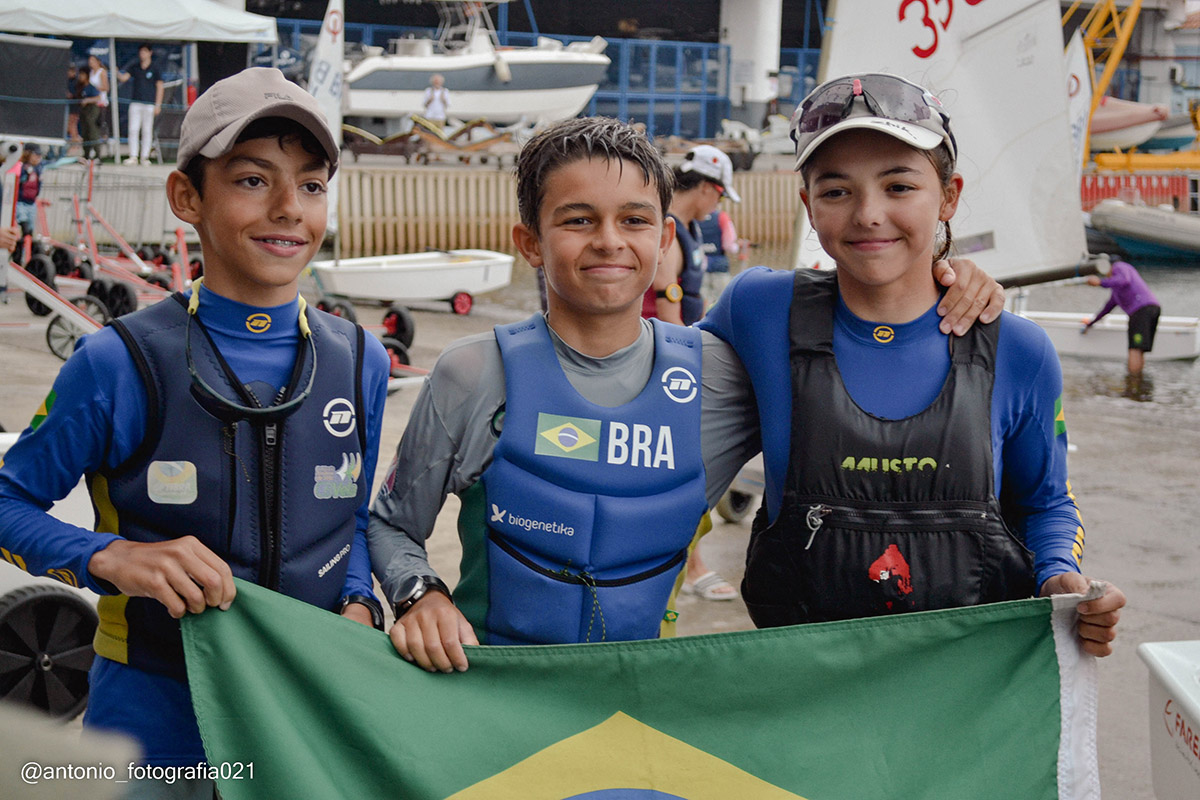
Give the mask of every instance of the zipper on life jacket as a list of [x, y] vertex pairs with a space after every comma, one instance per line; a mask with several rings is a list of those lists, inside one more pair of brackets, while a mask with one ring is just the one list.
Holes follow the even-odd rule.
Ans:
[[[259, 494], [260, 500], [259, 518], [260, 540], [260, 550], [259, 585], [278, 591], [281, 566], [281, 525], [282, 513], [279, 507], [281, 462], [282, 449], [280, 441], [281, 435], [279, 422], [271, 421], [262, 425], [259, 432], [260, 480]], [[286, 393], [285, 388], [279, 391], [274, 401], [278, 405]], [[262, 407], [254, 393], [249, 392], [253, 406]]]
[[811, 533], [804, 550], [810, 549], [817, 533], [828, 520], [834, 527], [851, 527], [858, 530], [891, 531], [923, 530], [929, 532], [965, 528], [979, 530], [998, 519], [993, 513], [989, 512], [987, 504], [974, 501], [959, 501], [953, 507], [913, 508], [863, 508], [816, 503], [809, 506], [805, 516], [805, 523]]
[[524, 566], [544, 576], [560, 582], [602, 588], [627, 586], [656, 576], [673, 568], [683, 562], [687, 556], [687, 547], [682, 549], [665, 562], [646, 571], [622, 578], [612, 579], [597, 579], [585, 572], [570, 573], [568, 566], [557, 570], [552, 570], [536, 563], [520, 552], [510, 543], [505, 540], [493, 530], [489, 529], [488, 534], [489, 540]]

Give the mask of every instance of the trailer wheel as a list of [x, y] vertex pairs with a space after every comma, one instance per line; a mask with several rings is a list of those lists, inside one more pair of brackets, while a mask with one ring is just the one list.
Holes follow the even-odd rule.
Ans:
[[407, 347], [400, 341], [391, 337], [384, 336], [380, 340], [389, 356], [391, 363], [390, 373], [392, 378], [399, 377], [404, 377], [407, 373], [401, 367], [411, 364]]
[[357, 322], [356, 317], [356, 313], [352, 305], [344, 301], [324, 297], [317, 301], [317, 308], [330, 314], [347, 320], [353, 323]]
[[62, 248], [57, 247], [52, 249], [50, 255], [58, 275], [69, 275], [74, 268], [73, 260], [70, 253]]
[[82, 280], [91, 281], [94, 276], [94, 271], [90, 262], [86, 260], [81, 260], [78, 265], [74, 265], [66, 274], [69, 277], [77, 278]]
[[[56, 269], [50, 257], [38, 254], [31, 257], [25, 266], [25, 270], [31, 275], [37, 278], [48, 286], [52, 290], [57, 290], [55, 279]], [[37, 316], [46, 316], [50, 314], [52, 309], [26, 293], [25, 298], [27, 306], [31, 312]]]
[[722, 496], [715, 509], [723, 519], [732, 523], [737, 523], [743, 520], [750, 511], [754, 495], [730, 490]]
[[451, 306], [454, 313], [460, 315], [465, 315], [469, 314], [473, 306], [473, 298], [471, 294], [467, 292], [458, 292], [453, 295], [450, 301]]
[[106, 304], [113, 318], [119, 317], [137, 310], [138, 302], [136, 294], [130, 285], [122, 282], [113, 282], [108, 291]]
[[[80, 336], [77, 328], [69, 324], [58, 314], [51, 319], [46, 331], [46, 341], [51, 352], [63, 360], [67, 360], [74, 351], [75, 343]], [[107, 308], [97, 297], [88, 295], [69, 298], [69, 302], [77, 306], [93, 319], [102, 324], [106, 323], [112, 318]]]
[[387, 336], [398, 340], [407, 348], [411, 347], [415, 336], [415, 322], [410, 311], [405, 306], [393, 305], [386, 311], [382, 321]]
[[171, 290], [171, 278], [165, 272], [157, 271], [145, 276], [144, 280], [151, 284], [167, 290]]
[[108, 300], [109, 292], [113, 285], [113, 281], [109, 279], [101, 277], [102, 278], [94, 278], [89, 285], [87, 292], [88, 295], [96, 298], [108, 308]]
[[86, 705], [88, 694], [88, 673], [94, 657], [92, 641], [99, 621], [95, 609], [80, 596], [69, 590], [46, 584], [21, 587], [0, 598], [0, 698], [34, 706], [56, 718], [67, 720], [74, 718]]

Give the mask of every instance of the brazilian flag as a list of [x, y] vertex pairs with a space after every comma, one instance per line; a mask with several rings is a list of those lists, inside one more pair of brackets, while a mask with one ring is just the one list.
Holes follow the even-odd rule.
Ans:
[[183, 629], [193, 700], [210, 764], [253, 762], [252, 778], [217, 779], [222, 798], [394, 798], [409, 800], [889, 800], [896, 798], [1099, 799], [1095, 749], [1095, 664], [1078, 648], [1072, 628], [1078, 595], [846, 622], [637, 642], [469, 649], [470, 669], [462, 674], [429, 674], [397, 657], [386, 635], [240, 580], [233, 607], [185, 617]]

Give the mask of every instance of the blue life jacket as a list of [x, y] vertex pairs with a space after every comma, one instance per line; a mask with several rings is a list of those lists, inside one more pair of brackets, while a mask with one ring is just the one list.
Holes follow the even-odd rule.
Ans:
[[[137, 542], [157, 542], [193, 535], [228, 563], [235, 575], [328, 610], [334, 610], [344, 586], [358, 510], [369, 490], [363, 472], [365, 406], [361, 390], [363, 338], [362, 328], [311, 308], [306, 314], [318, 365], [310, 394], [289, 416], [271, 422], [221, 421], [200, 402], [188, 372], [184, 333], [188, 316], [182, 295], [177, 295], [112, 323], [132, 355], [146, 389], [148, 417], [144, 442], [123, 465], [87, 476], [100, 529]], [[113, 594], [100, 598], [96, 653], [112, 660], [184, 680], [185, 674], [179, 624], [157, 600]], [[224, 397], [250, 407], [278, 404], [239, 382], [195, 316], [190, 337], [193, 360], [200, 378]], [[315, 366], [308, 344], [302, 342], [289, 384], [280, 395], [280, 404], [303, 391]]]
[[697, 222], [701, 239], [701, 247], [707, 258], [706, 271], [711, 273], [722, 272], [729, 272], [729, 259], [722, 245], [722, 236], [719, 219], [720, 210]]
[[683, 292], [681, 307], [682, 321], [684, 325], [692, 325], [704, 316], [705, 306], [701, 292], [705, 267], [705, 254], [703, 249], [699, 226], [694, 222], [689, 226], [685, 226], [679, 218], [669, 214], [676, 222], [676, 235], [683, 254], [683, 265], [678, 283]]
[[655, 354], [653, 374], [640, 394], [629, 403], [613, 408], [598, 406], [581, 397], [564, 376], [543, 318], [538, 314], [527, 321], [495, 328], [504, 364], [507, 397], [502, 429], [491, 463], [480, 479], [485, 499], [482, 509], [464, 504], [463, 526], [486, 526], [486, 546], [472, 564], [467, 553], [455, 599], [484, 642], [491, 644], [565, 643], [656, 638], [669, 597], [706, 504], [705, 477], [699, 442], [701, 345], [699, 332], [654, 320]]
[[742, 589], [747, 608], [758, 628], [939, 609], [1030, 597], [1035, 591], [1032, 555], [1006, 525], [994, 488], [990, 415], [1000, 321], [975, 325], [962, 337], [949, 337], [952, 367], [938, 397], [924, 411], [902, 420], [881, 419], [860, 409], [845, 388], [833, 350], [833, 321], [838, 289], [835, 273], [798, 269], [794, 274], [789, 330], [792, 385], [791, 454], [779, 517], [770, 525], [764, 504], [753, 525]]

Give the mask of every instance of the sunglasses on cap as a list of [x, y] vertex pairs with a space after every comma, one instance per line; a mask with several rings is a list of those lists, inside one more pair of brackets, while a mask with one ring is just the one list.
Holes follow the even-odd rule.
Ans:
[[[798, 155], [805, 155], [812, 143], [838, 124], [854, 116], [870, 116], [914, 126], [938, 135], [948, 145], [952, 157], [957, 158], [957, 145], [949, 126], [949, 120], [936, 97], [922, 87], [896, 76], [878, 73], [872, 73], [836, 79], [820, 86], [804, 99], [794, 114], [789, 133], [796, 146]], [[860, 98], [868, 114], [855, 114], [855, 104]]]

